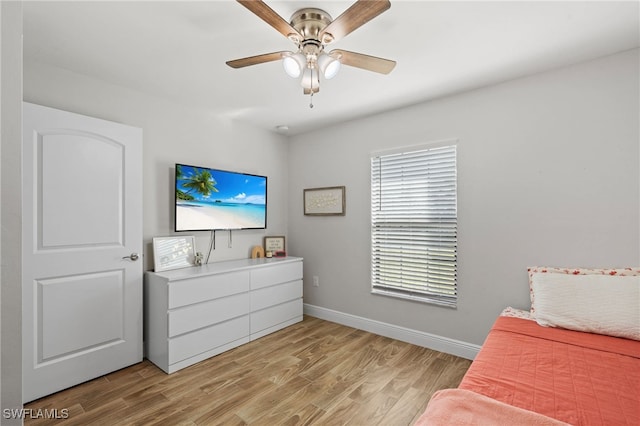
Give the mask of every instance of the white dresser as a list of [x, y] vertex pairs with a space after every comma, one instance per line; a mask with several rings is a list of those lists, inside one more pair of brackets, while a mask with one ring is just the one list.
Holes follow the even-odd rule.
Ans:
[[282, 258], [245, 259], [212, 263], [202, 266], [156, 273], [148, 271], [145, 276], [144, 306], [145, 352], [147, 358], [168, 374], [303, 320], [302, 296], [303, 258], [286, 257]]

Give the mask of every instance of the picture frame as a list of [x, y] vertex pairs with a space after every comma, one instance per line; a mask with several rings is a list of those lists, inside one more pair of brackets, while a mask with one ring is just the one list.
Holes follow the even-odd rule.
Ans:
[[154, 264], [154, 271], [158, 272], [195, 266], [195, 236], [178, 236], [176, 237], [153, 237]]
[[304, 215], [311, 216], [344, 216], [346, 213], [346, 186], [336, 186], [334, 187], [311, 188], [303, 190], [303, 195]]
[[286, 257], [286, 253], [285, 236], [265, 236], [263, 240], [265, 253], [269, 257], [267, 253], [271, 253], [273, 257]]

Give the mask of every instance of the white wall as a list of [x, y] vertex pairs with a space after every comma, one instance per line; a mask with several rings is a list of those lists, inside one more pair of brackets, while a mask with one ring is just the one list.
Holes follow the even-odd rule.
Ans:
[[[294, 137], [289, 152], [289, 242], [291, 252], [305, 258], [304, 303], [474, 344], [481, 344], [498, 313], [507, 305], [529, 309], [526, 266], [540, 265], [551, 266], [616, 267], [640, 265], [639, 90], [638, 49], [594, 61], [477, 90]], [[370, 294], [369, 152], [445, 139], [458, 139], [459, 297], [457, 310]], [[303, 188], [347, 185], [346, 217], [304, 217], [302, 210]], [[319, 275], [320, 287], [311, 287], [311, 276]]]
[[[33, 63], [25, 63], [24, 99], [32, 102], [141, 127], [144, 131], [144, 238], [148, 244], [153, 236], [172, 234], [172, 167], [176, 161], [269, 175], [269, 230], [234, 232], [232, 249], [227, 247], [227, 234], [219, 233], [213, 260], [247, 257], [251, 246], [261, 243], [263, 235], [287, 235], [289, 253], [305, 257], [305, 303], [479, 345], [496, 316], [504, 306], [528, 307], [526, 267], [534, 264], [577, 266], [626, 266], [640, 263], [638, 103], [638, 50], [521, 79], [293, 137], [290, 144], [281, 135], [241, 126], [210, 114], [65, 71]], [[369, 152], [452, 138], [459, 139], [459, 302], [456, 310], [378, 296], [369, 293]], [[305, 217], [302, 213], [302, 189], [337, 185], [347, 185], [347, 215], [343, 217]], [[198, 232], [198, 250], [205, 251], [209, 235]], [[320, 288], [310, 286], [312, 275], [320, 276]], [[147, 270], [151, 267], [150, 247], [145, 250]]]
[[[216, 249], [211, 255], [211, 261], [249, 257], [252, 245], [262, 245], [263, 235], [287, 235], [288, 146], [286, 138], [277, 134], [244, 126], [238, 127], [233, 121], [215, 116], [208, 111], [190, 108], [64, 70], [37, 63], [26, 62], [24, 72], [24, 97], [26, 101], [135, 126], [143, 128], [143, 198], [145, 255], [146, 269], [153, 269], [151, 241], [153, 237], [173, 235], [174, 170], [175, 162], [259, 174], [268, 176], [268, 230], [233, 231], [231, 249], [228, 242], [228, 232], [217, 231], [216, 236]], [[180, 233], [195, 236], [198, 250], [206, 254], [209, 244], [210, 232]], [[212, 99], [212, 110], [216, 99]]]
[[0, 323], [1, 331], [0, 348], [0, 424], [22, 424], [22, 419], [4, 418], [4, 409], [19, 409], [22, 405], [21, 298], [21, 193], [20, 189], [21, 177], [21, 144], [22, 58], [22, 6], [20, 2], [0, 2], [0, 100], [0, 200]]

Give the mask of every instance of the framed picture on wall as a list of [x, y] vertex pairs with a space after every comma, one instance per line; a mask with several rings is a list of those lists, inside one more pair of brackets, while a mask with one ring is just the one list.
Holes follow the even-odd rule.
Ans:
[[304, 214], [311, 216], [345, 215], [346, 205], [346, 190], [345, 186], [338, 186], [334, 187], [328, 187], [304, 189], [303, 192]]

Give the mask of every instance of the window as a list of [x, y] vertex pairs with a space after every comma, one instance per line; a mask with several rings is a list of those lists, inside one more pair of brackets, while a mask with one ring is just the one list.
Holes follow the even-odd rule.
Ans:
[[457, 299], [457, 204], [456, 171], [456, 146], [449, 141], [448, 145], [378, 155], [374, 154], [371, 159], [371, 188], [372, 292], [454, 307]]

